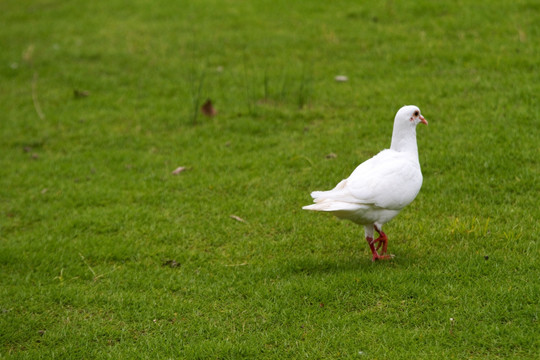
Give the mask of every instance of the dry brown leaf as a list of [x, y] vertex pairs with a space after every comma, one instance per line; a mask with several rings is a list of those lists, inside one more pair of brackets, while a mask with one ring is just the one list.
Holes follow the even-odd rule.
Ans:
[[33, 60], [33, 58], [35, 47], [33, 44], [31, 44], [23, 51], [22, 56], [23, 60], [27, 63], [31, 63]]
[[211, 101], [212, 100], [208, 99], [207, 100], [201, 107], [201, 111], [203, 115], [210, 117], [217, 115], [217, 112], [213, 106]]
[[246, 223], [247, 222], [243, 219], [235, 215], [230, 215], [230, 219], [231, 218], [240, 222]]
[[89, 96], [89, 92], [87, 91], [82, 90], [74, 89], [74, 97], [77, 98], [84, 98]]
[[165, 261], [162, 265], [164, 266], [168, 266], [172, 268], [178, 267], [181, 265], [175, 260], [173, 259]]
[[337, 154], [333, 153], [330, 153], [326, 155], [327, 160], [328, 159], [332, 159], [337, 157]]
[[518, 29], [518, 33], [520, 42], [526, 42], [527, 38], [527, 36], [525, 32], [521, 29]]
[[182, 166], [181, 166], [177, 168], [173, 171], [172, 172], [173, 175], [177, 175], [186, 170], [187, 170], [187, 168]]

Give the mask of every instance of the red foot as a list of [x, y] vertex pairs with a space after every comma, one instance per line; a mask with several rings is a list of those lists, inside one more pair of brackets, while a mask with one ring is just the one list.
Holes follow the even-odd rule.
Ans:
[[387, 236], [383, 233], [381, 232], [379, 237], [371, 242], [374, 243], [372, 244], [378, 243], [376, 250], [378, 251], [382, 246], [382, 254], [385, 254], [387, 251], [388, 240]]
[[377, 226], [374, 226], [375, 230], [379, 233], [379, 237], [373, 241], [373, 244], [378, 243], [379, 243], [376, 249], [378, 251], [381, 247], [382, 245], [382, 254], [386, 254], [387, 250], [388, 243], [388, 239], [385, 233], [380, 230]]
[[[370, 237], [365, 237], [369, 245], [373, 255], [372, 260], [374, 262], [378, 260], [385, 260], [392, 259], [395, 255], [386, 254], [387, 251], [388, 239], [385, 233], [380, 230], [376, 225], [375, 230], [379, 233], [379, 237], [375, 240]], [[379, 256], [378, 250], [382, 248], [382, 252]], [[375, 243], [378, 243], [377, 248], [375, 248]]]
[[375, 254], [374, 254], [372, 260], [374, 262], [378, 260], [389, 260], [394, 258], [394, 255], [390, 254], [381, 255]]

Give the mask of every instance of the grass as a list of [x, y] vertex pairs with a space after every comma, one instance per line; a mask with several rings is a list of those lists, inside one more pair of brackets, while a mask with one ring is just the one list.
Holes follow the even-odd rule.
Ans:
[[[363, 3], [352, 1], [156, 1], [58, 2], [21, 0], [1, 2], [0, 59], [0, 245], [0, 356], [15, 359], [62, 358], [212, 358], [533, 359], [540, 351], [539, 310], [538, 211], [540, 54], [540, 7], [534, 1], [464, 1], [453, 3], [422, 1]], [[331, 217], [302, 211], [311, 190], [330, 188], [363, 161], [389, 145], [393, 115], [402, 104], [417, 104], [431, 124], [417, 132], [425, 185], [416, 200], [385, 228], [395, 260], [373, 264], [360, 227]], [[193, 109], [210, 97], [219, 115], [208, 119]], [[170, 173], [180, 165], [189, 168], [177, 176]], [[349, 82], [334, 82], [335, 75], [347, 75]]]

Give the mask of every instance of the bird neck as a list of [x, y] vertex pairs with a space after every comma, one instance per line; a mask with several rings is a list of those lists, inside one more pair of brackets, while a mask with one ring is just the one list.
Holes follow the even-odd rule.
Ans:
[[416, 128], [415, 124], [410, 123], [408, 124], [394, 124], [391, 145], [390, 149], [395, 151], [400, 152], [408, 153], [418, 158], [418, 151], [416, 137]]

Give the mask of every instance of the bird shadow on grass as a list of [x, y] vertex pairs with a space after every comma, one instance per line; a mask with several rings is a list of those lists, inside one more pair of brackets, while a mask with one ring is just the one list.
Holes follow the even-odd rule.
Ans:
[[305, 275], [326, 275], [334, 273], [348, 273], [371, 274], [371, 273], [394, 269], [404, 269], [413, 267], [422, 262], [421, 257], [417, 254], [398, 254], [395, 258], [388, 260], [371, 261], [371, 255], [367, 253], [347, 256], [338, 256], [331, 258], [311, 257], [307, 255], [304, 257], [291, 259], [285, 266], [281, 265], [279, 272], [284, 275], [304, 274]]
[[394, 260], [372, 262], [369, 258], [349, 257], [347, 258], [325, 259], [306, 258], [293, 260], [286, 266], [281, 268], [283, 273], [312, 275], [320, 274], [343, 273], [353, 272], [358, 273], [370, 273], [374, 271], [380, 271], [381, 268], [396, 267], [397, 265]]

